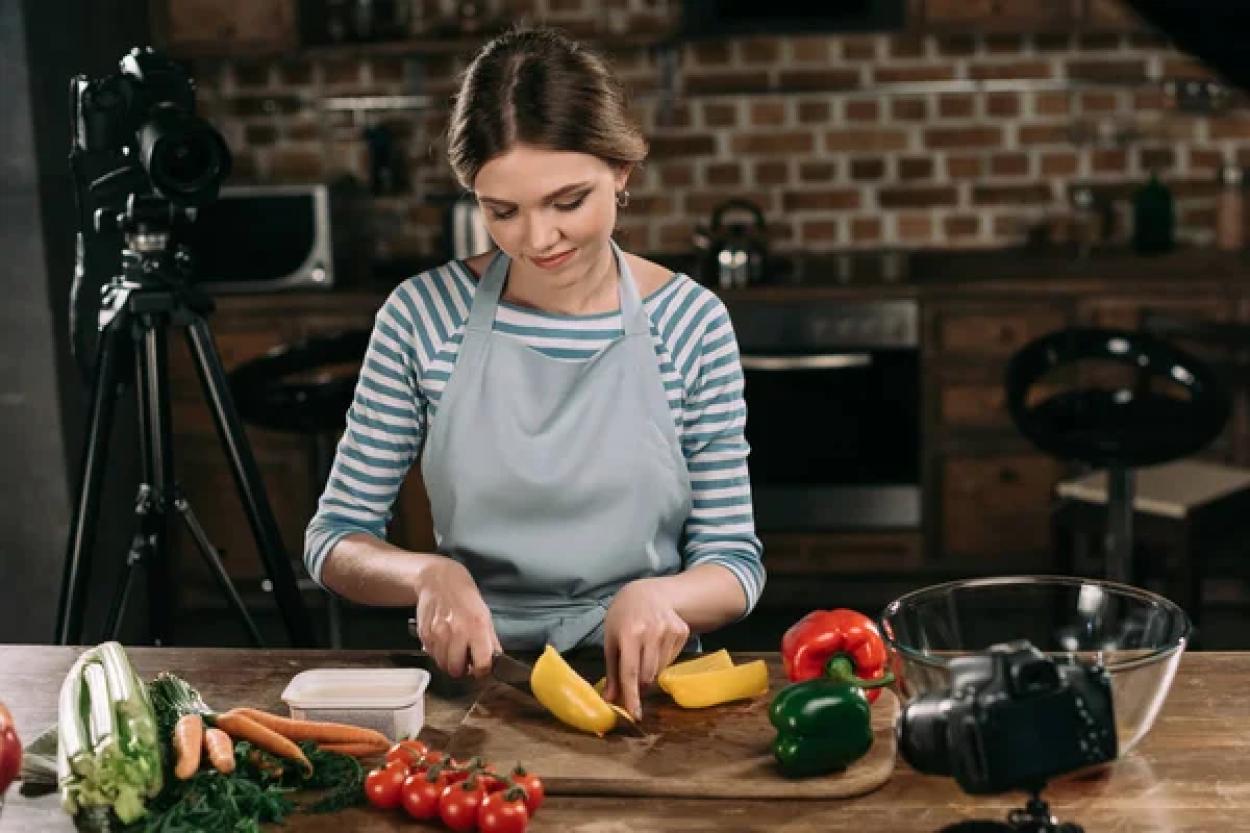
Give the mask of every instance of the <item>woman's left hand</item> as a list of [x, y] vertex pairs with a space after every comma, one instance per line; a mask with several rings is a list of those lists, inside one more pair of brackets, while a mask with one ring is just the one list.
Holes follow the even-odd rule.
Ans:
[[667, 594], [663, 591], [662, 578], [645, 578], [628, 583], [616, 595], [607, 613], [605, 623], [605, 652], [607, 680], [604, 696], [609, 702], [615, 702], [637, 718], [641, 718], [641, 690], [653, 683], [661, 670], [669, 665], [684, 647], [690, 635], [690, 626], [678, 614]]

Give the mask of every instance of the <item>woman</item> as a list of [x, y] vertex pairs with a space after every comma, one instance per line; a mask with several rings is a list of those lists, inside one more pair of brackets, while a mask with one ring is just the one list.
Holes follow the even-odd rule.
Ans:
[[[330, 480], [306, 536], [307, 569], [328, 589], [361, 604], [415, 605], [420, 639], [439, 666], [452, 675], [486, 674], [497, 651], [604, 645], [607, 673], [606, 697], [640, 716], [639, 691], [698, 636], [746, 616], [760, 596], [765, 576], [751, 514], [741, 370], [733, 331], [720, 300], [688, 278], [619, 249], [611, 237], [630, 173], [645, 157], [647, 143], [629, 118], [619, 86], [600, 59], [551, 29], [509, 31], [487, 44], [467, 69], [450, 119], [449, 154], [457, 180], [475, 193], [498, 251], [432, 269], [398, 286], [379, 313]], [[409, 553], [384, 542], [385, 525], [404, 474], [418, 454], [431, 503], [438, 553]]]

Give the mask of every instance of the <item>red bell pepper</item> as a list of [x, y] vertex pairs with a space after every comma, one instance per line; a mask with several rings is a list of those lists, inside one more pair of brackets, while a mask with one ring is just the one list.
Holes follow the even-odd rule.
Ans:
[[19, 773], [22, 759], [22, 747], [15, 730], [15, 726], [12, 716], [4, 705], [0, 702], [0, 805], [3, 805], [3, 794]]
[[[849, 661], [854, 676], [864, 681], [877, 680], [885, 676], [888, 652], [876, 626], [870, 618], [853, 609], [815, 610], [803, 617], [785, 632], [780, 646], [786, 675], [793, 682], [801, 682], [823, 676], [834, 676], [844, 673], [845, 664]], [[879, 697], [880, 689], [865, 690], [870, 702]], [[843, 668], [831, 667], [834, 662]]]

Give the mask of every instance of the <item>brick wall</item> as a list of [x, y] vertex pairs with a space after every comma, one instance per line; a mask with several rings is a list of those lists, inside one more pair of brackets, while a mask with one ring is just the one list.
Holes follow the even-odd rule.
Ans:
[[[755, 37], [685, 43], [676, 49], [674, 96], [663, 85], [662, 52], [597, 40], [628, 85], [634, 106], [652, 142], [651, 158], [631, 183], [632, 205], [622, 213], [621, 237], [636, 252], [688, 253], [692, 228], [726, 197], [741, 196], [759, 203], [769, 221], [771, 246], [779, 252], [888, 247], [990, 248], [1019, 243], [1034, 229], [1068, 213], [1073, 185], [1089, 182], [1100, 197], [1115, 200], [1120, 238], [1127, 234], [1128, 198], [1153, 169], [1175, 190], [1181, 239], [1202, 245], [1212, 238], [1216, 170], [1226, 160], [1250, 164], [1250, 113], [1240, 103], [1211, 115], [1183, 112], [1158, 81], [1207, 78], [1207, 71], [1154, 35], [1089, 33], [1080, 35], [910, 35]], [[469, 54], [424, 57], [323, 51], [266, 60], [215, 60], [196, 63], [206, 114], [222, 129], [236, 154], [236, 181], [281, 182], [368, 176], [362, 128], [382, 117], [395, 129], [411, 162], [404, 192], [373, 199], [378, 258], [437, 257], [443, 253], [441, 221], [447, 197], [456, 191], [444, 154], [445, 103]], [[548, 21], [577, 33], [663, 30], [674, 13], [650, 0], [507, 0], [519, 17]], [[328, 96], [427, 93], [440, 105], [425, 111], [369, 115], [327, 111], [318, 104]], [[970, 79], [993, 82], [977, 92], [899, 93], [888, 85]], [[1109, 82], [1094, 88], [1037, 89], [1037, 84], [1067, 79]]]

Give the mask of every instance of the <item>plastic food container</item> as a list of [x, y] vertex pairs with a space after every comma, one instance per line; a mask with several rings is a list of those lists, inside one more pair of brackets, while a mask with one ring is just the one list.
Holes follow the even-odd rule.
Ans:
[[321, 668], [304, 671], [293, 677], [281, 696], [294, 719], [338, 722], [377, 730], [392, 739], [416, 736], [424, 724], [424, 698], [431, 674], [423, 669]]

